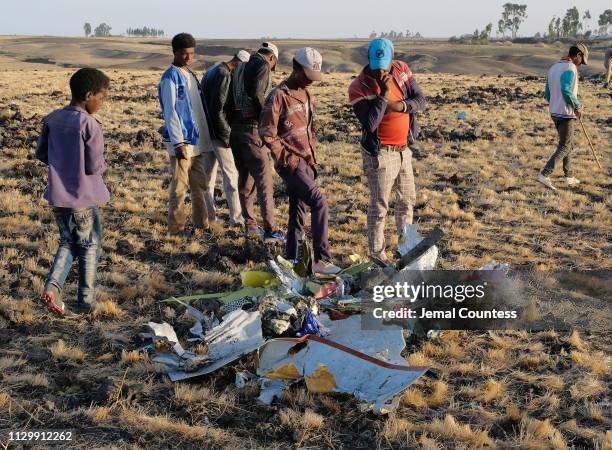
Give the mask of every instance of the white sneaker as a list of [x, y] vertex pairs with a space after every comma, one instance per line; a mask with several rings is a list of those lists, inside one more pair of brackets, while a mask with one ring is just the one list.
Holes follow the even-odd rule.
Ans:
[[574, 186], [580, 184], [580, 180], [574, 177], [566, 177], [565, 180], [567, 185], [570, 186]]
[[318, 261], [312, 265], [312, 269], [313, 273], [317, 274], [328, 275], [333, 275], [339, 273], [342, 269], [327, 261]]
[[541, 173], [540, 172], [537, 176], [536, 180], [544, 185], [549, 188], [556, 191], [557, 190], [554, 186], [549, 178]]

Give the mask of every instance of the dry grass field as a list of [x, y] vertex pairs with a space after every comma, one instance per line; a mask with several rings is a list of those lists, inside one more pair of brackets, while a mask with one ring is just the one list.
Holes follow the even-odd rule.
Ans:
[[[612, 448], [610, 395], [611, 375], [610, 296], [581, 294], [561, 286], [547, 286], [551, 302], [541, 307], [561, 316], [574, 328], [569, 331], [448, 332], [436, 340], [410, 342], [405, 356], [410, 363], [433, 368], [403, 395], [400, 408], [387, 418], [359, 411], [356, 399], [347, 395], [313, 395], [302, 385], [291, 387], [272, 407], [258, 404], [256, 388], [236, 389], [233, 382], [237, 364], [191, 382], [171, 383], [160, 367], [135, 350], [143, 343], [138, 335], [149, 320], [179, 323], [178, 312], [158, 301], [172, 295], [225, 290], [238, 286], [240, 270], [261, 265], [276, 249], [245, 240], [238, 229], [219, 228], [200, 237], [167, 235], [165, 220], [168, 181], [167, 157], [157, 131], [161, 124], [156, 95], [157, 71], [107, 69], [112, 81], [110, 98], [99, 116], [105, 131], [109, 169], [105, 176], [113, 200], [103, 208], [105, 231], [104, 250], [99, 268], [98, 309], [87, 319], [55, 319], [36, 302], [59, 241], [50, 209], [42, 199], [47, 169], [34, 159], [34, 146], [43, 115], [68, 102], [67, 85], [72, 69], [38, 68], [0, 71], [0, 429], [78, 428], [75, 448], [509, 448]], [[533, 179], [555, 147], [556, 134], [545, 108], [542, 77], [460, 75], [425, 73], [416, 76], [430, 99], [427, 111], [419, 117], [425, 134], [413, 161], [417, 186], [415, 218], [424, 233], [439, 225], [446, 232], [439, 261], [440, 268], [475, 268], [492, 258], [529, 270], [610, 268], [612, 119], [611, 94], [587, 79], [581, 83], [581, 97], [587, 106], [585, 120], [605, 170], [599, 171], [582, 138], [575, 153], [575, 175], [584, 182], [577, 189], [564, 187], [557, 167], [558, 192], [547, 191]], [[358, 145], [359, 131], [346, 97], [351, 74], [330, 74], [312, 89], [317, 103], [321, 168], [319, 182], [331, 206], [330, 238], [337, 264], [347, 265], [349, 253], [366, 253], [366, 191]], [[278, 220], [286, 224], [287, 198], [277, 178], [276, 199]], [[74, 272], [65, 290], [69, 308], [76, 291]], [[222, 220], [227, 218], [227, 206], [219, 189], [217, 202]], [[456, 117], [461, 110], [468, 115], [464, 121]], [[253, 360], [241, 363], [252, 368]]]

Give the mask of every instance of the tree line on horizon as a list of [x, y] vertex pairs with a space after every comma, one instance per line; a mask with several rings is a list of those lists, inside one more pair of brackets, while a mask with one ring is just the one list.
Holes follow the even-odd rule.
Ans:
[[[126, 35], [130, 36], [149, 37], [161, 37], [165, 36], [164, 30], [145, 26], [141, 28], [128, 28], [126, 31]], [[111, 32], [112, 27], [105, 23], [99, 24], [96, 28], [92, 30], [92, 26], [88, 21], [82, 26], [86, 37], [92, 36], [95, 37], [107, 37], [111, 36], [110, 30]]]
[[106, 37], [111, 36], [110, 31], [113, 28], [104, 22], [100, 24], [92, 31], [92, 25], [87, 21], [83, 26], [84, 32], [86, 37], [92, 36], [99, 37]]
[[125, 33], [129, 36], [150, 37], [162, 37], [166, 35], [163, 29], [150, 28], [146, 26], [142, 28], [128, 28]]
[[554, 16], [549, 23], [547, 33], [542, 37], [548, 37], [549, 39], [560, 38], [583, 37], [587, 39], [591, 37], [595, 33], [600, 36], [608, 36], [610, 26], [612, 26], [612, 9], [607, 9], [599, 16], [597, 24], [599, 28], [595, 30], [589, 28], [588, 21], [593, 19], [589, 10], [585, 10], [581, 18], [579, 10], [575, 6], [567, 10], [563, 18]]
[[[590, 28], [589, 22], [592, 18], [590, 11], [586, 9], [581, 16], [579, 9], [575, 6], [568, 9], [563, 17], [553, 16], [549, 24], [547, 32], [534, 34], [533, 38], [551, 40], [562, 38], [579, 38], [590, 39], [593, 35], [604, 36], [609, 36], [612, 25], [612, 9], [605, 10], [598, 18], [597, 29]], [[521, 25], [527, 17], [527, 4], [509, 3], [504, 3], [502, 14], [497, 24], [496, 35], [502, 39], [516, 39]], [[460, 37], [452, 36], [450, 42], [475, 43], [482, 43], [490, 41], [493, 30], [493, 23], [488, 23], [480, 32], [477, 28], [473, 33], [464, 34]], [[409, 31], [397, 33], [392, 30], [388, 32], [380, 32], [372, 31], [369, 36], [370, 39], [377, 37], [386, 38], [394, 41], [406, 39], [421, 38], [420, 32], [413, 34]]]
[[[610, 36], [610, 29], [612, 25], [612, 9], [607, 9], [600, 14], [597, 22], [598, 28], [591, 28], [588, 23], [593, 19], [590, 10], [585, 10], [582, 16], [576, 5], [567, 10], [563, 17], [553, 16], [548, 25], [548, 29], [543, 33], [537, 32], [532, 38], [550, 41], [561, 38], [581, 38], [588, 39], [594, 36]], [[498, 37], [516, 39], [521, 25], [527, 17], [527, 4], [504, 3], [502, 14], [498, 22], [496, 31]], [[477, 28], [474, 33], [465, 34], [460, 37], [454, 36], [450, 38], [451, 42], [481, 43], [490, 41], [493, 28], [493, 24], [489, 22], [480, 32]], [[419, 39], [423, 37], [420, 32], [413, 33], [408, 29], [403, 32], [397, 32], [393, 30], [379, 33], [372, 31], [369, 36], [370, 40], [376, 37], [386, 38], [394, 41], [412, 39]], [[125, 31], [128, 36], [151, 37], [161, 37], [165, 36], [164, 30], [145, 26], [141, 28], [129, 28]], [[85, 36], [104, 37], [111, 36], [110, 32], [112, 27], [103, 22], [92, 30], [92, 25], [88, 22], [83, 25]]]
[[370, 40], [371, 39], [378, 37], [382, 38], [386, 38], [393, 41], [407, 39], [421, 39], [422, 37], [420, 32], [413, 33], [408, 29], [404, 32], [397, 32], [393, 30], [386, 32], [377, 33], [376, 31], [372, 31], [369, 36]]

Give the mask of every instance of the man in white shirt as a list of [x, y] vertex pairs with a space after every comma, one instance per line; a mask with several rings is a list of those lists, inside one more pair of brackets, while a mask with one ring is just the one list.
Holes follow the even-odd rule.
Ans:
[[552, 173], [557, 163], [562, 160], [566, 184], [570, 186], [576, 186], [581, 182], [572, 176], [571, 165], [571, 155], [573, 148], [575, 121], [581, 117], [583, 110], [582, 105], [578, 99], [578, 77], [577, 66], [588, 64], [588, 47], [584, 43], [579, 43], [570, 47], [568, 54], [550, 68], [547, 76], [545, 88], [545, 97], [549, 103], [549, 112], [559, 136], [559, 142], [557, 148], [544, 167], [537, 176], [536, 180], [550, 189], [556, 190], [549, 177]]

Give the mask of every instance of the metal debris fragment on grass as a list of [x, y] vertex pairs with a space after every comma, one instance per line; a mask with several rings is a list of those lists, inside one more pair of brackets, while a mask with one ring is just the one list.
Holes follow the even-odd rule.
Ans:
[[251, 353], [261, 347], [265, 343], [262, 333], [261, 317], [258, 311], [251, 312], [237, 310], [224, 316], [223, 322], [208, 332], [205, 336], [205, 341], [208, 346], [208, 355], [198, 355], [193, 352], [185, 351], [180, 344], [173, 328], [168, 323], [156, 324], [150, 321], [149, 326], [157, 338], [163, 338], [176, 343], [173, 347], [175, 353], [157, 352], [151, 360], [164, 364], [171, 380], [176, 381], [199, 376], [212, 372], [234, 361], [244, 355]]
[[[311, 392], [323, 393], [328, 392], [345, 392], [356, 396], [359, 400], [371, 404], [374, 414], [384, 414], [396, 408], [399, 403], [399, 395], [428, 370], [427, 367], [408, 366], [400, 354], [405, 345], [401, 327], [392, 327], [379, 331], [362, 330], [359, 316], [353, 316], [344, 320], [327, 322], [331, 334], [326, 338], [314, 335], [308, 335], [301, 338], [279, 338], [268, 341], [260, 351], [258, 374], [268, 380], [281, 380], [286, 383], [303, 379]], [[271, 401], [272, 392], [282, 392], [283, 384], [276, 383], [266, 392], [265, 399]]]
[[444, 234], [440, 228], [435, 228], [429, 235], [424, 238], [418, 233], [418, 224], [409, 224], [404, 227], [400, 239], [397, 249], [401, 256], [400, 270], [432, 270], [435, 266], [438, 255], [438, 248], [435, 244], [442, 238]]
[[270, 260], [268, 264], [280, 282], [280, 286], [278, 288], [278, 293], [284, 297], [292, 297], [305, 295], [305, 286], [304, 282], [294, 271], [291, 263], [280, 256], [277, 256], [277, 262]]
[[266, 291], [266, 289], [262, 287], [244, 287], [235, 291], [217, 293], [199, 294], [177, 297], [171, 297], [161, 301], [170, 304], [180, 301], [187, 303], [192, 303], [201, 300], [218, 300], [222, 305], [226, 305], [232, 302], [248, 297], [258, 297]]

